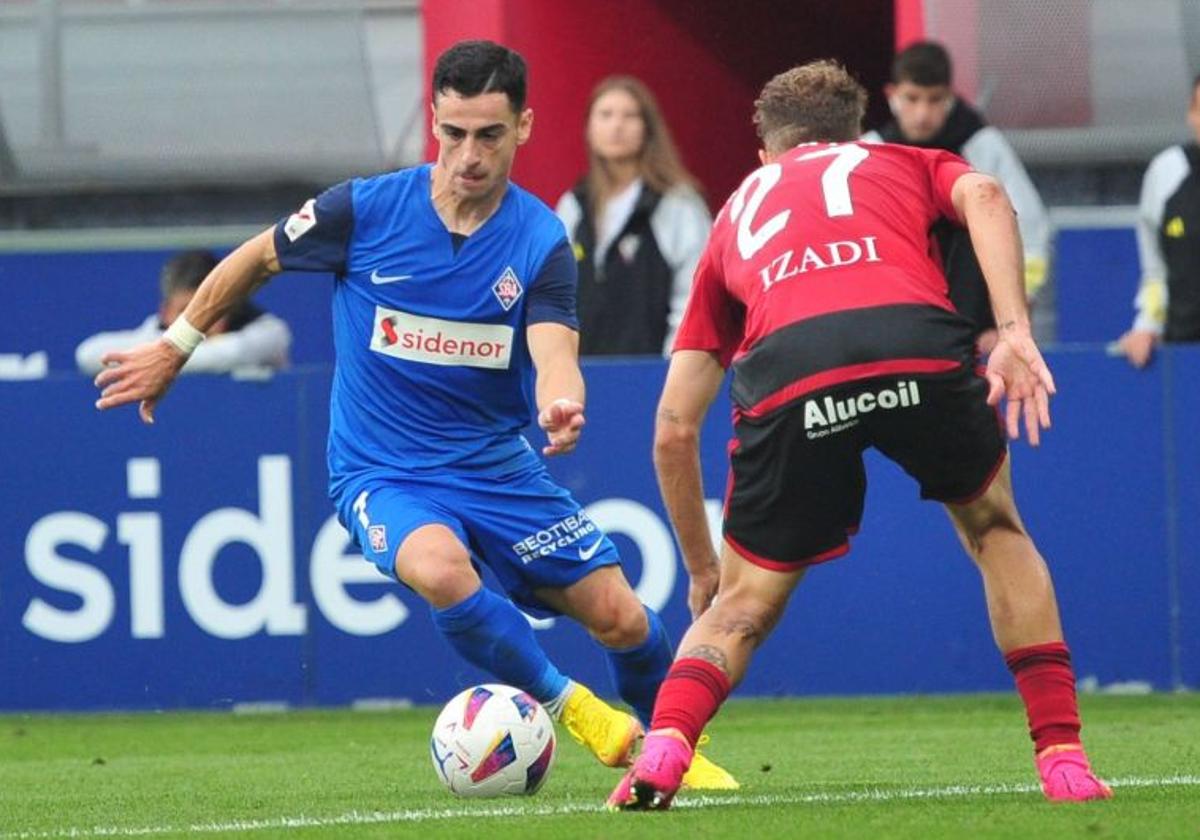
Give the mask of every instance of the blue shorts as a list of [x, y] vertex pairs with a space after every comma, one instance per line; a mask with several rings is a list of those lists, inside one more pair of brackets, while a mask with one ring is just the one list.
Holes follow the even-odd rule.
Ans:
[[398, 476], [393, 479], [371, 478], [351, 487], [338, 503], [339, 518], [361, 550], [385, 575], [397, 580], [394, 565], [396, 551], [412, 532], [425, 525], [440, 524], [449, 528], [468, 549], [474, 563], [489, 567], [513, 601], [538, 618], [559, 614], [534, 596], [536, 588], [566, 588], [599, 567], [620, 564], [619, 554], [610, 539], [596, 526], [569, 493], [554, 482], [540, 461], [531, 456], [528, 468], [502, 479], [451, 473], [428, 477]]

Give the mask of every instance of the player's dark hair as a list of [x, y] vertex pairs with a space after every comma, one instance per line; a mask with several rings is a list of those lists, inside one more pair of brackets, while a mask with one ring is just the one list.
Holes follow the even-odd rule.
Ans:
[[819, 60], [795, 67], [772, 78], [764, 87], [755, 103], [754, 123], [767, 151], [777, 153], [803, 142], [842, 142], [856, 140], [861, 135], [861, 124], [867, 101], [867, 92], [840, 64], [831, 60]]
[[893, 83], [909, 82], [922, 87], [949, 86], [952, 82], [952, 63], [947, 51], [939, 42], [923, 41], [911, 45], [897, 54], [893, 60], [891, 78]]
[[432, 77], [432, 94], [435, 100], [437, 95], [451, 90], [466, 98], [494, 92], [505, 93], [514, 112], [519, 113], [524, 109], [526, 100], [526, 64], [520, 54], [492, 41], [482, 40], [468, 40], [456, 43], [438, 57]]
[[163, 300], [180, 291], [193, 291], [198, 288], [207, 275], [215, 268], [219, 261], [211, 252], [200, 250], [188, 250], [175, 255], [164, 264], [160, 273], [160, 289]]

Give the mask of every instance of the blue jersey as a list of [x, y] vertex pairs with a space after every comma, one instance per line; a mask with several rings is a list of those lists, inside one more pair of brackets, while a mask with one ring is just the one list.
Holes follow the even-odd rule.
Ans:
[[560, 221], [541, 201], [511, 183], [495, 213], [469, 238], [449, 233], [431, 201], [431, 165], [378, 176], [346, 182], [327, 191], [275, 226], [275, 246], [283, 270], [333, 272], [336, 278], [332, 307], [336, 362], [332, 393], [328, 455], [332, 494], [336, 499], [351, 483], [376, 477], [433, 475], [451, 468], [483, 476], [503, 474], [515, 459], [529, 458], [529, 446], [519, 432], [531, 421], [533, 369], [524, 331], [530, 323], [551, 321], [575, 328], [575, 262]]

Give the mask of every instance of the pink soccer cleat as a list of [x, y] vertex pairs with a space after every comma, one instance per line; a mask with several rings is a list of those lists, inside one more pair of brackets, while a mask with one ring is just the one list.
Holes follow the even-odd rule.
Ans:
[[1047, 799], [1054, 802], [1083, 801], [1111, 798], [1113, 794], [1110, 788], [1093, 774], [1087, 756], [1080, 744], [1050, 747], [1037, 756], [1035, 760], [1041, 780], [1043, 791]]
[[688, 770], [694, 750], [681, 738], [659, 730], [648, 733], [645, 738], [642, 752], [605, 803], [610, 810], [666, 810], [682, 784], [684, 773]]

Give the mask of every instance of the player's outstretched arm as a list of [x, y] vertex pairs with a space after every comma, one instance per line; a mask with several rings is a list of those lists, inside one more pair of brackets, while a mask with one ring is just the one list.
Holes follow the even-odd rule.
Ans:
[[690, 578], [688, 604], [694, 620], [707, 609], [716, 593], [719, 580], [719, 565], [705, 510], [699, 454], [700, 431], [706, 414], [724, 379], [724, 371], [715, 355], [706, 351], [682, 350], [673, 354], [657, 413], [654, 448], [654, 463], [661, 493], [677, 537]]
[[578, 333], [570, 327], [555, 322], [540, 322], [527, 327], [527, 341], [536, 371], [536, 399], [538, 410], [538, 425], [547, 432], [548, 444], [542, 451], [547, 456], [566, 454], [575, 448], [585, 421], [584, 414], [585, 387], [578, 361]]
[[1012, 205], [1003, 188], [994, 177], [972, 172], [957, 178], [952, 189], [954, 207], [966, 225], [988, 289], [998, 330], [998, 341], [988, 359], [989, 403], [996, 406], [1003, 397], [1007, 401], [1006, 414], [1008, 433], [1012, 439], [1019, 437], [1022, 416], [1029, 442], [1036, 446], [1040, 441], [1040, 430], [1050, 426], [1049, 395], [1055, 393], [1054, 380], [1032, 336], [1023, 280], [1023, 250]]
[[154, 409], [164, 395], [202, 337], [236, 302], [249, 295], [280, 269], [274, 246], [274, 229], [271, 228], [244, 243], [218, 264], [200, 285], [185, 311], [162, 338], [121, 351], [107, 352], [100, 361], [104, 367], [94, 380], [101, 393], [95, 407], [102, 410], [139, 402], [139, 414], [144, 423], [154, 423]]

